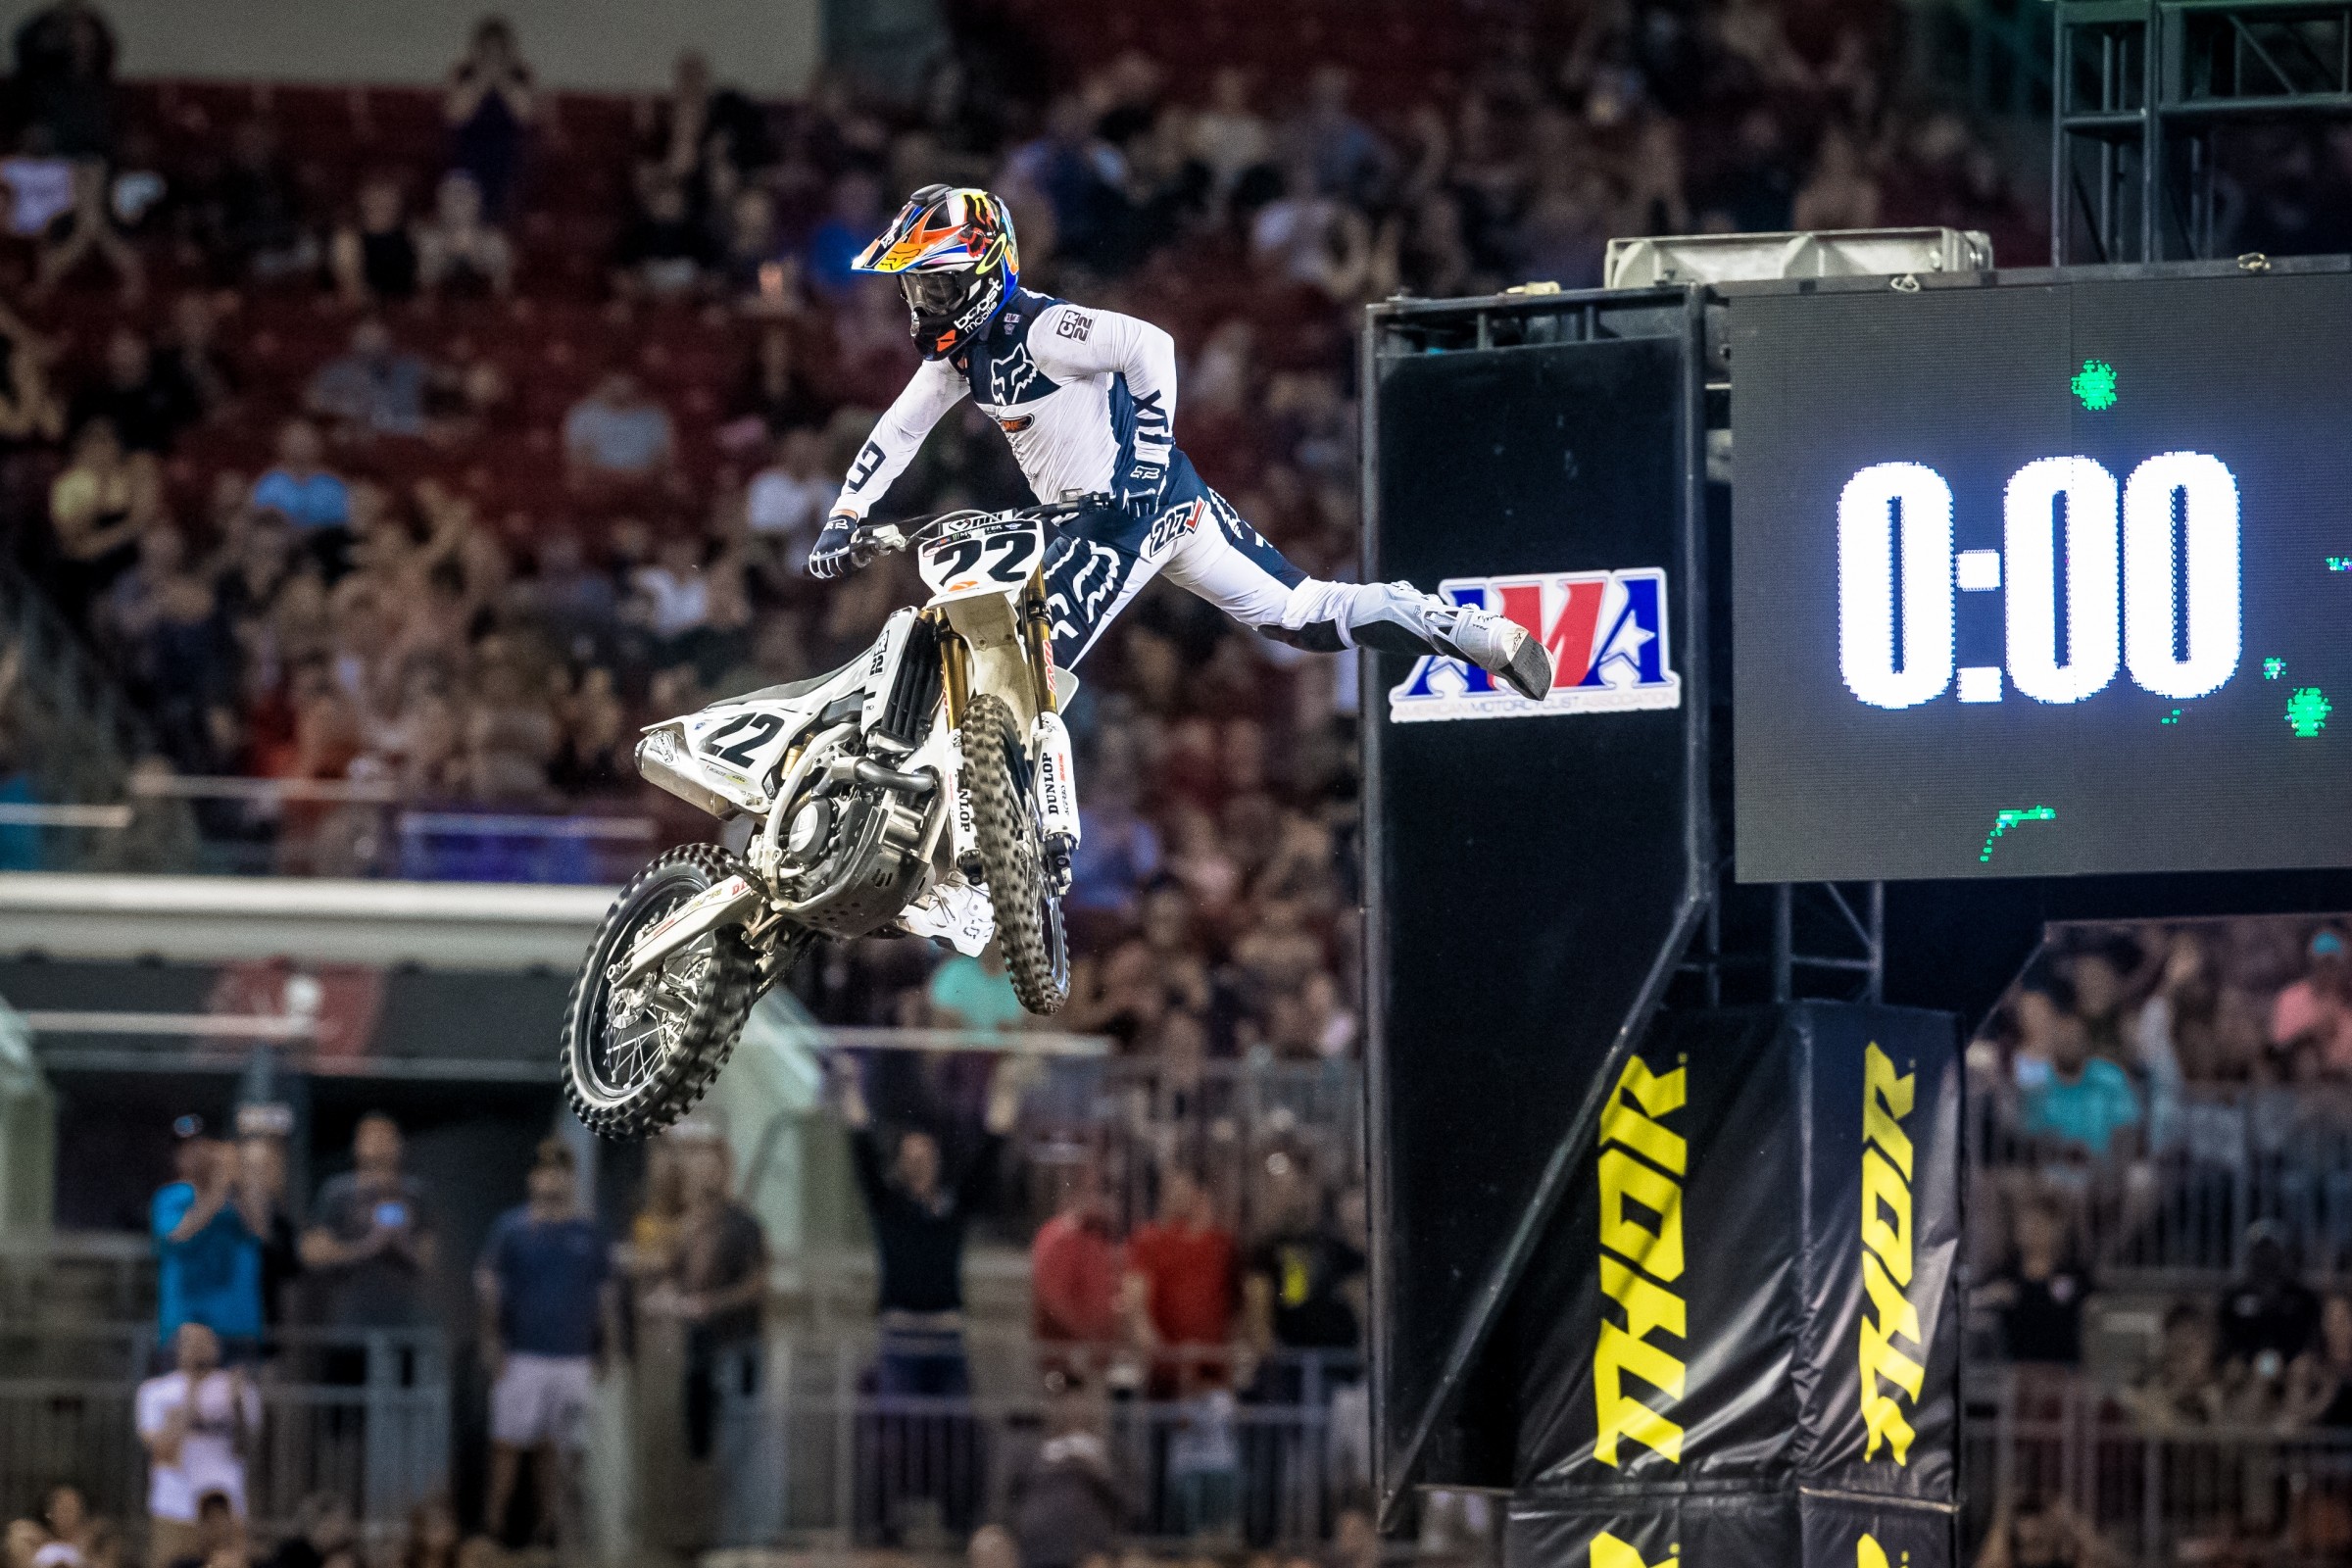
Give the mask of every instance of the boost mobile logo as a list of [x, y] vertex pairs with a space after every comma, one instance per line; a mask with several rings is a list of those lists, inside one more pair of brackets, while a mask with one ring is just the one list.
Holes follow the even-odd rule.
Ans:
[[[1599, 1124], [1600, 1287], [1625, 1313], [1625, 1328], [1603, 1315], [1592, 1361], [1597, 1419], [1594, 1458], [1613, 1467], [1619, 1464], [1619, 1438], [1629, 1437], [1679, 1465], [1684, 1428], [1622, 1388], [1627, 1373], [1674, 1399], [1683, 1396], [1686, 1363], [1649, 1341], [1653, 1331], [1662, 1330], [1680, 1340], [1688, 1336], [1686, 1300], [1669, 1288], [1684, 1272], [1681, 1177], [1687, 1173], [1687, 1141], [1655, 1119], [1683, 1108], [1687, 1098], [1687, 1068], [1655, 1076], [1638, 1057], [1629, 1059], [1604, 1107]], [[1629, 1203], [1657, 1216], [1654, 1231], [1631, 1210]], [[1593, 1568], [1605, 1568], [1595, 1544]]]
[[1596, 1536], [1590, 1548], [1589, 1560], [1590, 1568], [1680, 1568], [1679, 1546], [1669, 1546], [1667, 1555], [1654, 1564], [1647, 1563], [1638, 1548], [1603, 1531]]
[[1865, 1049], [1861, 1225], [1863, 1282], [1869, 1298], [1859, 1329], [1860, 1398], [1867, 1431], [1865, 1459], [1876, 1457], [1883, 1443], [1889, 1447], [1895, 1464], [1905, 1466], [1915, 1432], [1898, 1401], [1881, 1390], [1881, 1377], [1900, 1388], [1915, 1408], [1923, 1388], [1924, 1366], [1891, 1343], [1897, 1334], [1925, 1352], [1919, 1312], [1905, 1294], [1913, 1275], [1912, 1194], [1913, 1148], [1901, 1122], [1912, 1111], [1915, 1099], [1915, 1075], [1896, 1075], [1892, 1062], [1874, 1041]]

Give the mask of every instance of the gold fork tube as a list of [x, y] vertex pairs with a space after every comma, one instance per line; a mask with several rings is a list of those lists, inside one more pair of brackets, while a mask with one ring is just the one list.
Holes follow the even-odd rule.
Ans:
[[1053, 675], [1051, 623], [1044, 591], [1042, 568], [1033, 569], [1023, 601], [1022, 630], [1040, 712], [1057, 712]]

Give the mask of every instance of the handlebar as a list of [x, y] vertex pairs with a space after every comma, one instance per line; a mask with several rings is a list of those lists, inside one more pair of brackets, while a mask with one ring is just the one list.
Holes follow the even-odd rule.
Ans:
[[1027, 519], [1049, 524], [1064, 521], [1090, 509], [1111, 504], [1108, 494], [1086, 493], [1067, 495], [1057, 501], [993, 512], [977, 509], [965, 509], [894, 522], [858, 524], [851, 534], [852, 562], [861, 565], [880, 556], [898, 553], [926, 542], [950, 523], [977, 517], [993, 521]]

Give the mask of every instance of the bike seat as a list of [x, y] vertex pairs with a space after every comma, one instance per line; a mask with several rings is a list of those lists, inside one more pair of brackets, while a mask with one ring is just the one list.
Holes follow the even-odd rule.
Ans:
[[710, 707], [754, 701], [791, 701], [819, 689], [867, 658], [866, 654], [861, 653], [840, 666], [817, 675], [766, 687], [730, 697]]

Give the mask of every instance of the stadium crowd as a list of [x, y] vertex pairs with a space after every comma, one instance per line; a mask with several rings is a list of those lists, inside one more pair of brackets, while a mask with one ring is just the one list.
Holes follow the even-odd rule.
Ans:
[[[902, 192], [934, 179], [989, 183], [1016, 213], [1025, 283], [1161, 321], [1184, 355], [1178, 440], [1246, 514], [1308, 570], [1349, 576], [1358, 555], [1354, 313], [1380, 297], [1595, 284], [1609, 235], [1936, 223], [1989, 230], [2003, 260], [2044, 255], [2043, 216], [1965, 119], [1892, 93], [1895, 19], [1877, 4], [1604, 3], [1563, 15], [1465, 4], [1473, 66], [1412, 81], [1240, 51], [1213, 70], [1171, 72], [1151, 35], [1077, 62], [1035, 43], [1018, 4], [953, 6], [958, 44], [903, 102], [828, 76], [798, 102], [755, 102], [688, 54], [667, 93], [637, 102], [542, 91], [521, 39], [491, 18], [463, 46], [439, 94], [119, 84], [104, 13], [61, 0], [19, 31], [0, 270], [0, 517], [11, 551], [145, 709], [165, 770], [316, 785], [313, 796], [209, 808], [207, 832], [261, 843], [284, 869], [380, 875], [398, 860], [338, 787], [419, 805], [582, 813], [655, 809], [624, 758], [637, 724], [841, 662], [915, 589], [903, 564], [819, 586], [801, 564], [851, 457], [914, 362], [896, 291], [847, 269]], [[1174, 590], [1152, 589], [1091, 658], [1073, 713], [1087, 823], [1069, 915], [1081, 962], [1064, 1028], [1102, 1035], [1179, 1080], [1214, 1057], [1336, 1061], [1356, 1052], [1354, 667], [1249, 635]], [[2352, 1072], [2352, 973], [2339, 932], [2245, 924], [2081, 939], [2032, 973], [1970, 1055], [1989, 1150], [1977, 1306], [2002, 1355], [2083, 1362], [2084, 1301], [2180, 1207], [2277, 1169], [2309, 1087]], [[1139, 1174], [1073, 1164], [1034, 1248], [1035, 1326], [1060, 1389], [1198, 1401], [1200, 1441], [1164, 1457], [1165, 1494], [1104, 1506], [1076, 1401], [1036, 1519], [973, 1538], [975, 1564], [1078, 1563], [1116, 1536], [1068, 1518], [1249, 1523], [1249, 1463], [1220, 1411], [1301, 1396], [1277, 1350], [1347, 1353], [1356, 1342], [1361, 1192], [1276, 1151], [1246, 1200], [1173, 1143]], [[226, 1319], [165, 1300], [172, 1367], [142, 1401], [141, 1436], [160, 1462], [239, 1424], [241, 1376], [265, 1376], [280, 1275], [432, 1267], [429, 1195], [321, 1195], [296, 1234], [259, 1145], [231, 1152], [192, 1129], [184, 1189], [154, 1215], [161, 1253], [225, 1242], [255, 1272]], [[2263, 1229], [2225, 1242], [2231, 1289], [2167, 1303], [2156, 1352], [2118, 1396], [2134, 1421], [2352, 1426], [2352, 1306], [2302, 1282], [2312, 1263]], [[986, 1086], [906, 1080], [883, 1063], [834, 1092], [857, 1146], [884, 1276], [878, 1385], [921, 1396], [965, 1386], [921, 1320], [959, 1304], [953, 1263], [999, 1127]], [[737, 1298], [764, 1244], [692, 1141], [662, 1147], [627, 1245], [592, 1238], [625, 1311], [692, 1317], [714, 1458], [760, 1310]], [[883, 943], [828, 951], [799, 984], [828, 1022], [1025, 1028], [997, 964]], [[524, 1290], [486, 1254], [481, 1314], [504, 1380], [528, 1358], [559, 1360], [498, 1443], [510, 1501], [522, 1456], [558, 1439], [542, 1417], [614, 1338], [599, 1313], [532, 1348], [504, 1326]], [[1002, 437], [968, 408], [948, 420], [892, 497], [907, 513], [1021, 498]], [[110, 1539], [64, 1487], [8, 1535], [9, 1567], [107, 1563]], [[203, 1568], [261, 1549], [192, 1484], [165, 1514]], [[351, 1561], [348, 1505], [319, 1497], [270, 1562]], [[486, 1561], [440, 1504], [419, 1510], [404, 1562]], [[531, 1196], [556, 1227], [561, 1159], [548, 1155]], [[33, 798], [35, 760], [12, 755], [0, 798]], [[1337, 1537], [1350, 1563], [1370, 1548], [1352, 1514]], [[2275, 200], [2248, 220], [2293, 228]]]
[[[755, 103], [688, 54], [668, 94], [635, 103], [541, 93], [513, 30], [486, 20], [452, 66], [445, 93], [261, 94], [116, 85], [103, 12], [63, 3], [21, 32], [13, 234], [0, 263], [8, 391], [0, 406], [0, 490], [19, 555], [141, 700], [171, 769], [303, 782], [305, 798], [207, 806], [205, 827], [298, 871], [397, 870], [397, 850], [348, 795], [508, 810], [650, 810], [624, 755], [638, 723], [841, 662], [913, 587], [903, 566], [819, 589], [801, 563], [849, 458], [914, 362], [895, 291], [846, 269], [901, 191], [935, 178], [992, 182], [1017, 215], [1025, 282], [1164, 321], [1184, 349], [1179, 439], [1238, 506], [1308, 570], [1349, 575], [1357, 553], [1352, 312], [1387, 293], [1473, 293], [1531, 278], [1592, 284], [1609, 233], [1951, 220], [2030, 251], [2032, 221], [1959, 118], [1892, 109], [1882, 95], [1889, 21], [1867, 6], [1821, 15], [1742, 2], [1713, 10], [1599, 7], [1574, 29], [1481, 12], [1486, 66], [1376, 103], [1336, 64], [1278, 93], [1270, 60], [1246, 54], [1183, 87], [1147, 47], [1038, 73], [1019, 7], [965, 7], [957, 44], [912, 102], [891, 103], [827, 79], [800, 103]], [[1075, 1021], [1139, 1049], [1345, 1056], [1353, 1047], [1351, 924], [1353, 667], [1254, 638], [1165, 589], [1150, 595], [1091, 659], [1074, 721], [1089, 816], [1072, 915], [1087, 961]], [[1001, 437], [967, 408], [892, 496], [907, 512], [1020, 499]], [[837, 961], [819, 983], [828, 1016], [897, 1022], [948, 1007], [897, 953]]]

